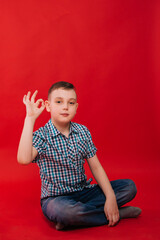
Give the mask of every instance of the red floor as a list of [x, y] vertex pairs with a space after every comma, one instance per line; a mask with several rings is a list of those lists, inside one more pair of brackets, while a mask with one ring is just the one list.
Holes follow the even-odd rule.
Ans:
[[[43, 216], [41, 211], [39, 199], [40, 195], [40, 181], [36, 165], [32, 164], [28, 166], [20, 166], [16, 161], [16, 150], [5, 149], [1, 149], [0, 154], [1, 161], [0, 178], [0, 187], [1, 191], [0, 206], [0, 240], [15, 240], [19, 239], [26, 240], [31, 240], [68, 239], [81, 239], [85, 240], [96, 239], [118, 239], [129, 240], [136, 239], [155, 240], [160, 239], [160, 233], [159, 229], [160, 221], [159, 193], [159, 164], [158, 159], [145, 157], [118, 158], [107, 158], [112, 164], [107, 167], [107, 172], [109, 176], [110, 180], [118, 178], [127, 178], [129, 177], [135, 181], [138, 191], [137, 195], [130, 205], [139, 206], [143, 211], [141, 215], [138, 219], [129, 219], [123, 220], [115, 227], [110, 228], [106, 226], [87, 228], [74, 229], [66, 231], [56, 231], [53, 224], [49, 223]], [[91, 174], [87, 168], [88, 177]], [[113, 167], [113, 161], [115, 165]]]

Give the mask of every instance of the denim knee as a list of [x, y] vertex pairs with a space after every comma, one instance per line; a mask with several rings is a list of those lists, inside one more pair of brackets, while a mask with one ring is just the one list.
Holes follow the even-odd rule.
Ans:
[[73, 224], [73, 222], [75, 222], [78, 217], [78, 216], [82, 214], [84, 209], [83, 204], [80, 202], [76, 202], [71, 200], [69, 201], [62, 201], [59, 199], [54, 199], [49, 202], [46, 209], [46, 214], [44, 215], [47, 215], [48, 219], [57, 223], [57, 222], [62, 223], [67, 226]]
[[131, 201], [136, 195], [137, 193], [137, 188], [133, 180], [129, 179], [127, 179], [128, 183], [128, 189], [129, 193], [128, 194], [130, 198]]

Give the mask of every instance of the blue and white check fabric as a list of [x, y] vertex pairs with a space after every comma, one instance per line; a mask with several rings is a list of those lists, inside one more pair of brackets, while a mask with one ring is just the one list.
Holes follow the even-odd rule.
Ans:
[[87, 182], [87, 176], [85, 175], [84, 164], [86, 159], [93, 157], [96, 153], [97, 149], [94, 144], [89, 129], [83, 125], [74, 122], [70, 122], [70, 129], [68, 138], [64, 135], [55, 127], [50, 119], [45, 125], [33, 133], [33, 146], [37, 149], [38, 153], [36, 157], [32, 162], [36, 162], [40, 170], [41, 184], [41, 199], [51, 196], [56, 196], [65, 194], [71, 192], [79, 191], [85, 188], [89, 188], [93, 187], [97, 184], [90, 184], [92, 177]]

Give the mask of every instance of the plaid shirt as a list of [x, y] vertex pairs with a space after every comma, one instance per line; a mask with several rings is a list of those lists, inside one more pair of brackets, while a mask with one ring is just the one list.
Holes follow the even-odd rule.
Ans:
[[36, 162], [40, 169], [41, 185], [41, 199], [51, 196], [55, 196], [62, 195], [66, 193], [78, 191], [95, 186], [95, 184], [90, 184], [92, 177], [87, 182], [87, 176], [85, 175], [84, 164], [86, 159], [93, 157], [96, 153], [97, 149], [93, 143], [91, 135], [88, 129], [83, 125], [72, 122], [70, 122], [70, 130], [68, 138], [59, 131], [52, 123], [50, 119], [46, 125], [40, 128], [33, 133], [33, 146], [37, 149], [38, 153], [36, 157], [32, 162]]

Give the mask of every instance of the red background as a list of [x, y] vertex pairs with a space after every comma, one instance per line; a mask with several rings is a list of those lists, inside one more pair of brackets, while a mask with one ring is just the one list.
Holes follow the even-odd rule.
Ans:
[[[1, 122], [0, 126], [1, 138], [1, 186], [4, 192], [8, 196], [8, 187], [12, 189], [11, 193], [17, 198], [20, 187], [24, 186], [23, 198], [38, 199], [40, 195], [40, 185], [37, 168], [32, 165], [25, 167], [19, 166], [16, 161], [16, 153], [25, 115], [25, 108], [22, 102], [23, 95], [29, 90], [34, 91], [39, 90], [38, 97], [46, 99], [48, 88], [55, 82], [61, 80], [71, 82], [76, 86], [79, 106], [77, 114], [73, 121], [86, 125], [91, 131], [94, 143], [98, 149], [97, 154], [110, 179], [122, 178], [132, 178], [137, 184], [139, 191], [135, 203], [146, 209], [151, 209], [154, 201], [155, 212], [159, 211], [159, 204], [156, 184], [159, 180], [160, 134], [160, 70], [159, 66], [160, 56], [160, 1], [151, 1], [133, 0], [129, 1], [123, 0], [75, 1], [31, 0], [27, 1], [17, 0], [0, 1], [0, 70], [1, 82], [0, 95], [1, 105], [0, 116]], [[49, 117], [48, 113], [43, 113], [37, 121], [35, 129], [45, 124]], [[91, 174], [86, 165], [87, 176]], [[30, 190], [30, 183], [33, 184]]]

